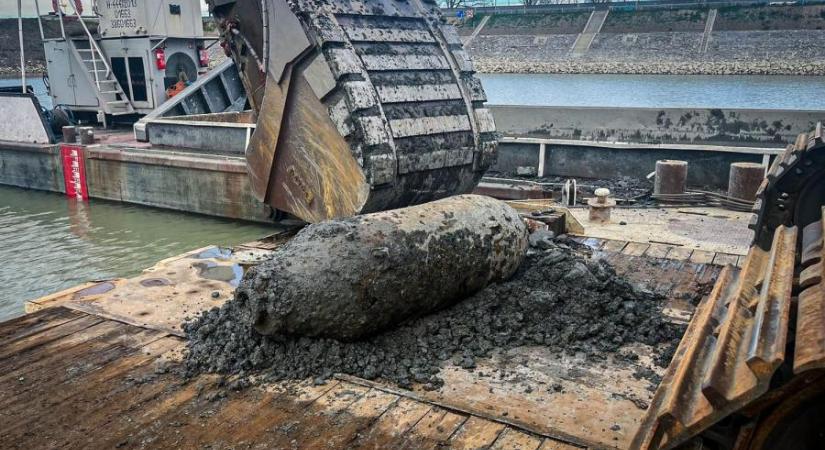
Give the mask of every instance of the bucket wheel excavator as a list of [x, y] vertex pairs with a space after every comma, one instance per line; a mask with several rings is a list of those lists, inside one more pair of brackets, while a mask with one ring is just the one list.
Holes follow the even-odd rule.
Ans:
[[823, 238], [825, 230], [825, 138], [821, 124], [811, 133], [801, 135], [772, 165], [759, 190], [751, 227], [756, 234], [742, 269], [727, 267], [721, 273], [710, 296], [699, 305], [633, 442], [633, 447], [643, 449], [696, 448], [748, 450], [813, 449], [825, 448], [825, 268]]
[[471, 191], [496, 155], [496, 142], [493, 119], [483, 104], [487, 99], [454, 27], [444, 24], [436, 1], [428, 0], [288, 0], [209, 0], [210, 10], [218, 23], [223, 47], [236, 63], [258, 121], [247, 150], [247, 166], [255, 196], [275, 209], [311, 222], [413, 205]]

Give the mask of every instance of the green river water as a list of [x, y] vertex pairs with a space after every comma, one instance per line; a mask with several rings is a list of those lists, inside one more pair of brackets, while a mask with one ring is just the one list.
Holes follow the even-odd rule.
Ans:
[[25, 301], [95, 279], [132, 276], [162, 259], [211, 244], [228, 246], [250, 241], [276, 231], [275, 226], [225, 220], [152, 208], [95, 200], [85, 203], [79, 203], [62, 195], [0, 186], [0, 321], [22, 314]]

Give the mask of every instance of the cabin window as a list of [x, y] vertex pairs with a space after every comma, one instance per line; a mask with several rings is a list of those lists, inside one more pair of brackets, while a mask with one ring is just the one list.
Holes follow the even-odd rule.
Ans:
[[148, 97], [146, 77], [143, 58], [139, 57], [111, 57], [112, 70], [116, 78], [130, 100], [136, 102], [147, 101]]

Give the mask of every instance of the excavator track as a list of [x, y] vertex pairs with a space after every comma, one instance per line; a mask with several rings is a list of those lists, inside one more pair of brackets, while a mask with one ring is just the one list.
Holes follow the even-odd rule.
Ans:
[[406, 1], [210, 0], [211, 13], [218, 19], [224, 46], [237, 64], [257, 117], [258, 125], [247, 150], [248, 169], [256, 196], [278, 210], [287, 212], [309, 222], [412, 205], [471, 191], [496, 155], [496, 137], [492, 116], [484, 106], [486, 96], [455, 30], [443, 22], [436, 2]]
[[825, 389], [825, 274], [823, 236], [825, 232], [825, 144], [820, 123], [814, 132], [802, 135], [775, 160], [759, 190], [752, 227], [755, 232], [753, 244], [741, 269], [728, 266], [720, 275], [711, 294], [698, 307], [633, 442], [632, 449], [668, 449], [690, 442], [702, 442], [703, 448], [767, 449], [792, 448], [810, 448], [804, 439], [822, 439], [821, 430], [809, 419], [813, 407], [821, 415]]

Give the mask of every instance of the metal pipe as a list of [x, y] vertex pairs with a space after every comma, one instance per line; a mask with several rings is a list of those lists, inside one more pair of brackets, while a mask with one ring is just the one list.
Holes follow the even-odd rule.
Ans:
[[43, 27], [42, 23], [42, 19], [39, 7], [39, 0], [35, 0], [35, 5], [37, 17], [38, 24], [41, 37], [41, 41], [45, 40], [45, 36]]
[[65, 40], [67, 40], [65, 31], [64, 20], [64, 14], [62, 10], [62, 6], [61, 6], [59, 1], [55, 3], [55, 4], [59, 20], [61, 32], [61, 37]]
[[22, 0], [17, 0], [18, 14], [18, 28], [20, 51], [20, 65], [21, 69], [22, 89], [22, 93], [27, 93], [26, 82], [25, 52], [24, 49], [23, 29], [22, 20]]

